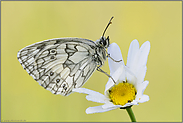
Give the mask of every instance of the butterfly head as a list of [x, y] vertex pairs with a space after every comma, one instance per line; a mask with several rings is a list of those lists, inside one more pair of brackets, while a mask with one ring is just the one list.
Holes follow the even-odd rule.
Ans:
[[103, 35], [99, 40], [96, 41], [96, 45], [97, 45], [104, 48], [108, 48], [110, 43], [109, 39], [109, 35], [106, 39]]
[[110, 44], [109, 39], [109, 35], [106, 39], [104, 35], [106, 31], [110, 24], [112, 24], [112, 22], [111, 22], [114, 17], [111, 17], [111, 18], [104, 31], [100, 39], [96, 41], [96, 44], [99, 46], [104, 48], [108, 48]]

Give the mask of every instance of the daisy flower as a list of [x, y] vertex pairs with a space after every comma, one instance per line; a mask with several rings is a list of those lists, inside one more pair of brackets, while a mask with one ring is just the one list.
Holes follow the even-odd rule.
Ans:
[[84, 88], [78, 88], [73, 90], [74, 92], [85, 93], [83, 94], [88, 94], [86, 97], [87, 100], [100, 103], [104, 103], [103, 105], [92, 107], [87, 108], [86, 111], [87, 114], [104, 112], [119, 108], [121, 109], [125, 109], [130, 107], [133, 105], [137, 105], [141, 103], [145, 102], [149, 100], [149, 96], [148, 95], [144, 95], [143, 93], [149, 82], [148, 81], [144, 81], [144, 79], [146, 72], [147, 67], [146, 66], [148, 56], [150, 48], [150, 43], [151, 42], [147, 41], [139, 48], [139, 44], [137, 40], [133, 40], [130, 45], [129, 51], [128, 52], [127, 63], [125, 66], [119, 46], [115, 43], [113, 43], [109, 46], [108, 51], [111, 57], [116, 60], [123, 60], [120, 62], [116, 62], [109, 58], [108, 61], [109, 61], [110, 75], [114, 80], [114, 82], [110, 77], [105, 87], [104, 95], [98, 92]]

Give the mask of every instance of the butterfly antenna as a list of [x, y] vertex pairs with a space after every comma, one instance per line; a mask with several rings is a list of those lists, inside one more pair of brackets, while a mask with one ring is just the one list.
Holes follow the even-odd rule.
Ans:
[[105, 29], [102, 36], [103, 37], [106, 31], [110, 24], [112, 24], [111, 20], [115, 17], [112, 16], [110, 20]]

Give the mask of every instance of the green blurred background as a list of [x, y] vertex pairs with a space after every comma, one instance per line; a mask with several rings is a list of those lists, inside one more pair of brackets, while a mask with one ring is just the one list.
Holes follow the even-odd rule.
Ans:
[[[3, 1], [1, 4], [1, 76], [1, 121], [13, 121], [42, 122], [57, 122], [61, 121], [92, 122], [99, 121], [112, 122], [131, 121], [126, 111], [118, 109], [103, 113], [89, 114], [85, 113], [86, 108], [99, 105], [99, 103], [91, 102], [85, 99], [85, 94], [74, 93], [66, 97], [59, 95], [55, 95], [41, 87], [22, 67], [17, 59], [17, 52], [24, 47], [37, 42], [48, 39], [64, 37], [78, 37], [90, 39], [94, 41], [100, 38], [110, 18], [114, 16], [113, 22], [106, 32], [106, 36], [110, 36], [111, 43], [115, 42], [120, 46], [125, 63], [126, 63], [129, 46], [132, 40], [137, 39], [141, 46], [146, 40], [150, 41], [151, 45], [150, 53], [148, 58], [147, 67], [147, 71], [145, 79], [150, 82], [144, 93], [150, 96], [150, 101], [132, 107], [136, 117], [137, 121], [145, 122], [168, 121], [175, 122], [182, 121], [182, 1], [159, 1], [149, 2], [119, 1], [111, 2], [113, 1], [104, 2], [92, 1], [88, 2], [80, 1], [72, 2], [74, 1], [35, 2], [23, 2]], [[102, 73], [96, 71], [84, 86], [85, 87], [103, 93], [105, 84], [108, 80], [107, 76]], [[110, 73], [107, 60], [102, 69]]]

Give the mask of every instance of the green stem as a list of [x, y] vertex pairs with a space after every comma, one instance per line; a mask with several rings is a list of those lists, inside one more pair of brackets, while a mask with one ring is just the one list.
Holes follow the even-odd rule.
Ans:
[[136, 122], [136, 120], [133, 112], [131, 108], [132, 107], [130, 107], [126, 108], [126, 109], [129, 115], [132, 122]]

